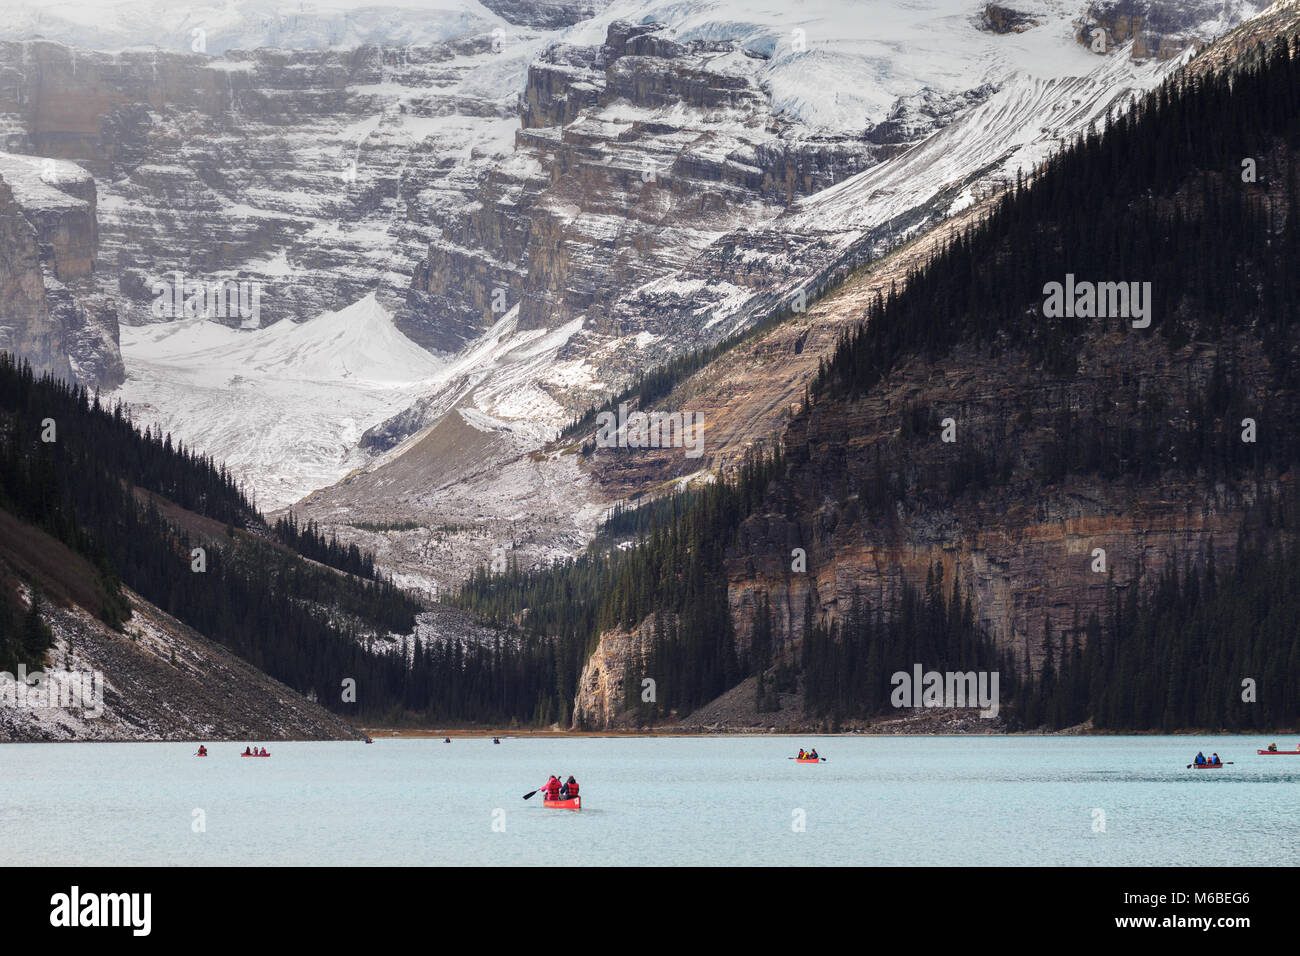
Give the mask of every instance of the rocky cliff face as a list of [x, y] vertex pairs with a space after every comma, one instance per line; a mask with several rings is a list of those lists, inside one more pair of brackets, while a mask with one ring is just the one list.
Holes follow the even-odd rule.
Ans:
[[124, 375], [119, 347], [116, 306], [111, 298], [96, 291], [94, 281], [98, 244], [95, 182], [83, 169], [69, 162], [0, 153], [0, 203], [5, 213], [0, 242], [0, 346], [28, 359], [36, 369], [91, 386], [116, 387]]
[[[1211, 346], [1189, 346], [1170, 355], [1158, 344], [1140, 346], [1118, 335], [1090, 346], [1080, 375], [1062, 381], [1044, 377], [1040, 368], [1016, 355], [1004, 356], [995, 369], [976, 352], [958, 353], [939, 370], [915, 362], [862, 402], [820, 405], [807, 431], [799, 418], [784, 436], [794, 476], [783, 503], [787, 512], [756, 516], [745, 524], [729, 569], [731, 606], [742, 644], [751, 633], [758, 599], [766, 594], [774, 610], [774, 631], [787, 649], [801, 640], [805, 600], [815, 619], [833, 619], [847, 609], [855, 591], [875, 608], [889, 605], [905, 582], [919, 587], [935, 563], [972, 593], [978, 620], [998, 644], [1037, 665], [1047, 619], [1056, 635], [1086, 621], [1089, 611], [1102, 609], [1110, 585], [1122, 592], [1135, 578], [1214, 553], [1220, 565], [1229, 566], [1243, 512], [1262, 492], [1275, 490], [1276, 474], [1233, 485], [1212, 485], [1194, 475], [1170, 475], [1146, 484], [1073, 477], [1056, 486], [1034, 479], [1052, 438], [1052, 418], [1060, 408], [1140, 407], [1139, 395], [1168, 395], [1171, 417], [1193, 406], [1221, 352]], [[1004, 485], [976, 493], [947, 495], [937, 478], [963, 449], [1009, 449], [1012, 478]], [[1245, 368], [1260, 370], [1267, 364], [1257, 348], [1245, 345], [1235, 353]], [[797, 547], [807, 551], [807, 574], [792, 570], [791, 551]], [[956, 421], [956, 442], [940, 440], [940, 421]], [[925, 426], [910, 435], [909, 418]], [[890, 498], [902, 486], [906, 497]]]
[[0, 299], [4, 304], [0, 317], [1, 347], [25, 357], [40, 371], [48, 371], [65, 378], [70, 376], [70, 369], [60, 329], [50, 319], [36, 230], [23, 214], [8, 183], [0, 182]]
[[512, 24], [548, 30], [569, 26], [590, 18], [610, 4], [610, 0], [483, 0], [483, 6]]
[[[806, 128], [779, 117], [762, 86], [764, 56], [727, 41], [679, 41], [660, 25], [613, 22], [600, 46], [553, 45], [530, 65], [521, 104], [522, 124], [511, 158], [494, 169], [475, 197], [446, 226], [417, 271], [409, 300], [413, 324], [449, 325], [458, 331], [483, 331], [518, 302], [518, 329], [552, 329], [580, 317], [588, 334], [575, 349], [590, 349], [593, 334], [603, 339], [650, 330], [657, 336], [679, 336], [694, 311], [643, 313], [644, 297], [623, 301], [628, 294], [676, 271], [731, 230], [764, 223], [789, 202], [824, 188], [871, 164], [880, 146], [858, 136], [811, 136]], [[920, 138], [925, 129], [891, 130], [891, 141]]]
[[1136, 60], [1154, 58], [1162, 61], [1178, 55], [1191, 46], [1205, 46], [1203, 25], [1218, 18], [1224, 20], [1252, 15], [1269, 7], [1274, 0], [1241, 0], [1233, 5], [1216, 0], [1101, 0], [1089, 4], [1086, 14], [1078, 23], [1077, 39], [1084, 45], [1092, 46], [1099, 30], [1104, 31], [1107, 47], [1132, 42], [1131, 57]]
[[[154, 314], [157, 281], [215, 282], [236, 279], [260, 284], [260, 324], [308, 319], [376, 292], [383, 305], [400, 309], [415, 266], [448, 205], [461, 205], [481, 174], [507, 147], [517, 124], [509, 40], [486, 34], [427, 46], [318, 51], [262, 50], [219, 57], [158, 52], [92, 53], [49, 42], [0, 43], [0, 115], [8, 143], [26, 153], [75, 159], [100, 178], [100, 288], [122, 297], [123, 322], [136, 324], [174, 316]], [[456, 335], [424, 336], [412, 333], [429, 347], [457, 347]], [[240, 316], [214, 315], [214, 319], [239, 326]]]

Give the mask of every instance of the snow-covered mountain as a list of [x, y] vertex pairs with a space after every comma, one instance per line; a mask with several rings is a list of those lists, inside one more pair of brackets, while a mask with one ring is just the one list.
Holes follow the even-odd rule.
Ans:
[[[1158, 83], [1201, 43], [1265, 6], [1265, 0], [1227, 2], [886, 0], [534, 0], [173, 4], [123, 0], [106, 4], [18, 4], [0, 32], [0, 135], [11, 152], [73, 159], [94, 173], [98, 196], [98, 286], [117, 300], [127, 380], [121, 392], [141, 416], [230, 463], [272, 507], [315, 490], [301, 509], [375, 548], [393, 569], [447, 583], [497, 549], [517, 546], [534, 559], [574, 550], [605, 504], [571, 457], [535, 454], [557, 426], [640, 371], [760, 321], [1026, 171], [1062, 142]], [[190, 280], [256, 282], [262, 291], [260, 329], [185, 318], [156, 325], [154, 282], [177, 272]], [[428, 530], [376, 533], [343, 526], [387, 521], [476, 530], [431, 538]]]

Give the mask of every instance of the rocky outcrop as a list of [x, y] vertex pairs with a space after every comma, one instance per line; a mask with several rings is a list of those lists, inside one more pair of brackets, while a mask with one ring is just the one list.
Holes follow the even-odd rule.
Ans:
[[588, 728], [608, 728], [625, 724], [628, 718], [625, 705], [627, 676], [631, 673], [639, 686], [640, 676], [636, 665], [644, 660], [653, 634], [653, 622], [648, 620], [630, 632], [620, 629], [603, 633], [596, 649], [588, 659], [579, 679], [574, 705], [573, 726]]
[[[1196, 27], [1224, 13], [1225, 5], [1216, 0], [1098, 0], [1089, 4], [1085, 17], [1077, 22], [1076, 39], [1083, 45], [1092, 47], [1098, 30], [1105, 33], [1107, 48], [1132, 42], [1131, 57], [1136, 60], [1156, 59], [1166, 60], [1179, 55], [1191, 46], [1202, 47], [1206, 39], [1197, 34]], [[1247, 14], [1264, 10], [1272, 4], [1273, 0], [1246, 0], [1240, 5]]]
[[999, 34], [1020, 33], [1040, 24], [1033, 14], [1020, 11], [1000, 4], [987, 3], [980, 16], [980, 24], [982, 29]]
[[35, 369], [91, 386], [116, 387], [125, 377], [119, 346], [116, 303], [96, 290], [94, 280], [98, 250], [98, 232], [95, 181], [84, 169], [64, 161], [0, 153], [0, 205], [5, 209], [0, 245], [0, 345], [31, 361]]
[[483, 6], [512, 24], [548, 30], [571, 26], [591, 17], [610, 4], [611, 0], [483, 0]]

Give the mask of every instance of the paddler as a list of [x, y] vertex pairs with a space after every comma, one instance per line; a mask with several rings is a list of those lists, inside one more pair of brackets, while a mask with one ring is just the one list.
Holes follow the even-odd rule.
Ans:
[[1207, 762], [1203, 752], [1198, 752], [1193, 762], [1198, 765], [1203, 765]]
[[200, 745], [198, 752], [198, 756], [207, 756], [207, 751], [205, 745]]
[[1221, 761], [1216, 751], [1212, 756], [1212, 763], [1217, 766], [1221, 764]]
[[805, 759], [806, 754], [804, 749], [800, 748], [797, 759]]
[[561, 787], [561, 783], [557, 775], [552, 774], [542, 789], [545, 791], [544, 800], [558, 801]]
[[1277, 747], [1276, 743], [1269, 743], [1267, 750], [1271, 752], [1277, 752]]
[[571, 774], [565, 784], [567, 791], [567, 795], [569, 799], [577, 798], [579, 795], [579, 784]]

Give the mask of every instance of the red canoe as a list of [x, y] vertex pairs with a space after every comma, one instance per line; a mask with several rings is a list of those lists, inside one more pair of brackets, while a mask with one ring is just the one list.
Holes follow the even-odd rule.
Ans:
[[1258, 755], [1300, 755], [1300, 750], [1287, 751], [1277, 750], [1273, 751], [1265, 750], [1257, 750]]
[[1194, 769], [1216, 769], [1221, 768], [1226, 765], [1223, 763], [1207, 763], [1205, 764], [1193, 764]]
[[572, 798], [563, 800], [554, 800], [544, 799], [543, 806], [547, 808], [553, 808], [573, 810], [581, 810], [581, 796]]
[[262, 754], [241, 753], [240, 756], [243, 757], [269, 757], [270, 753]]
[[796, 758], [796, 762], [801, 763], [808, 763], [817, 764], [821, 762], [821, 758], [820, 757], [816, 758]]

